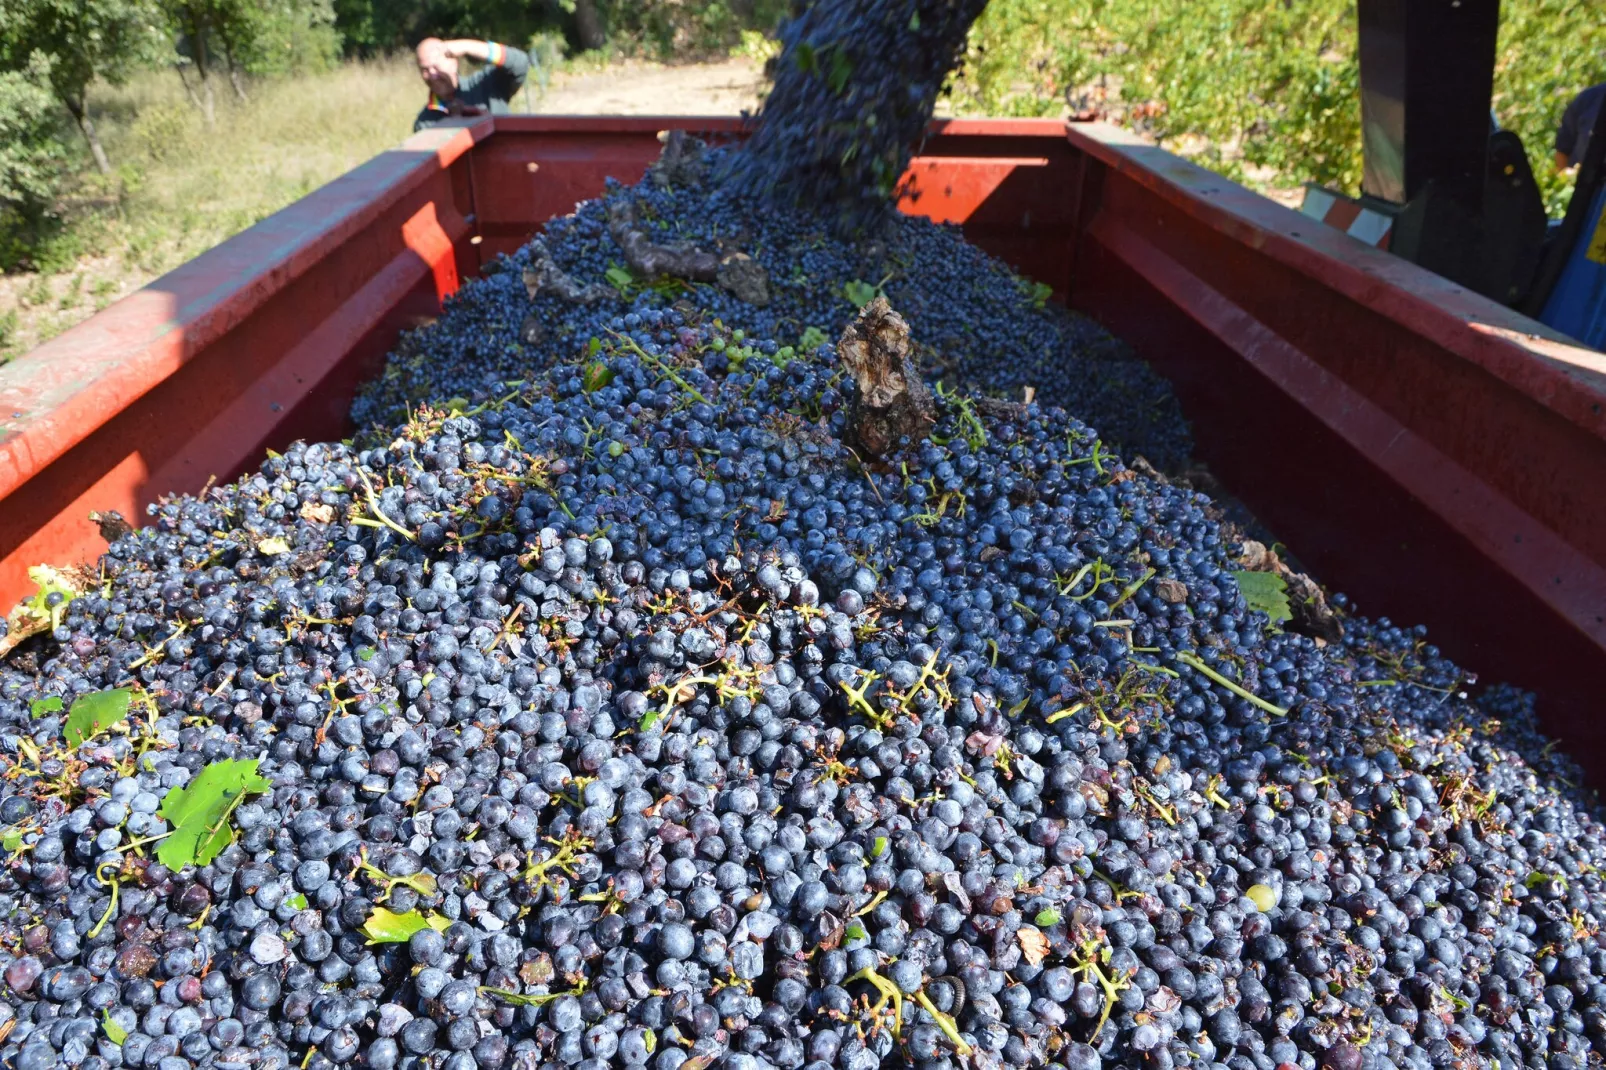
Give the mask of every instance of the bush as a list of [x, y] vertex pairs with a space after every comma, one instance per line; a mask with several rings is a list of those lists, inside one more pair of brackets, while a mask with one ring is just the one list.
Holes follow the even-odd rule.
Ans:
[[743, 30], [773, 31], [791, 6], [784, 0], [705, 0], [699, 3], [683, 0], [607, 0], [599, 5], [611, 42], [633, 44], [641, 50], [662, 59], [727, 53], [741, 42]]
[[[1360, 181], [1359, 81], [1356, 54], [1355, 0], [1172, 0], [993, 0], [973, 31], [966, 62], [950, 87], [955, 110], [1008, 115], [1051, 115], [1070, 110], [1099, 112], [1138, 128], [1162, 143], [1238, 180], [1286, 187], [1312, 181], [1356, 192]], [[1494, 107], [1503, 124], [1521, 134], [1551, 206], [1564, 202], [1569, 180], [1553, 174], [1548, 162], [1556, 124], [1571, 95], [1606, 75], [1606, 26], [1579, 0], [1506, 0], [1503, 11]]]
[[254, 75], [304, 73], [328, 70], [341, 58], [341, 39], [335, 25], [335, 10], [331, 0], [280, 0], [273, 3], [256, 3], [243, 5], [248, 17], [247, 54], [242, 57], [244, 69]]
[[0, 270], [11, 270], [31, 259], [31, 251], [54, 227], [56, 201], [72, 155], [64, 142], [63, 113], [47, 88], [41, 60], [34, 60], [27, 70], [0, 72]]

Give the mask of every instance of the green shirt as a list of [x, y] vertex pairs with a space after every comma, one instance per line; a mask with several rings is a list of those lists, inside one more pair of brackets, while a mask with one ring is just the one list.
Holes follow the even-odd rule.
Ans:
[[451, 116], [453, 106], [460, 104], [479, 108], [494, 115], [511, 114], [510, 101], [522, 88], [529, 71], [530, 59], [524, 51], [488, 41], [489, 61], [478, 70], [460, 80], [455, 95], [447, 102], [438, 101], [433, 95], [415, 120], [414, 132], [421, 130]]

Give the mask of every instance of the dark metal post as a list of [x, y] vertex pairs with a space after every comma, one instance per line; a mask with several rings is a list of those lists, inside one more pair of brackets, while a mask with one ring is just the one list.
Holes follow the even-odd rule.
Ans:
[[1358, 0], [1359, 41], [1365, 169], [1363, 193], [1400, 205], [1427, 191], [1430, 182], [1436, 195], [1449, 198], [1475, 217], [1482, 207], [1500, 0]]

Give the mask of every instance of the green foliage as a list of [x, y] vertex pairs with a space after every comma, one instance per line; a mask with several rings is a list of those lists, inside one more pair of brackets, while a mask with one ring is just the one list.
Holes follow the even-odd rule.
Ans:
[[[60, 111], [47, 87], [50, 62], [44, 52], [31, 53], [24, 69], [0, 71], [0, 270], [10, 270], [26, 258], [28, 249], [53, 223], [53, 212], [69, 161]], [[0, 325], [0, 349], [7, 343], [5, 326]]]
[[877, 287], [858, 279], [853, 279], [843, 285], [843, 296], [856, 307], [862, 308], [874, 300], [880, 291]]
[[442, 931], [450, 924], [446, 918], [413, 910], [399, 914], [382, 907], [375, 907], [367, 920], [358, 930], [370, 944], [407, 942], [415, 933], [431, 928]]
[[158, 861], [176, 871], [187, 865], [207, 865], [234, 840], [234, 832], [228, 821], [233, 811], [246, 796], [271, 790], [271, 782], [257, 774], [259, 759], [209, 762], [186, 787], [173, 787], [164, 797], [158, 814], [172, 824], [174, 831], [157, 849]]
[[682, 0], [600, 0], [596, 6], [609, 42], [616, 47], [662, 59], [709, 55], [725, 55], [743, 42], [743, 31], [754, 30], [773, 31], [787, 12], [790, 0], [705, 0], [699, 3], [687, 3]]
[[[952, 102], [962, 112], [1008, 115], [1057, 115], [1066, 110], [1099, 114], [1135, 126], [1164, 145], [1241, 181], [1289, 187], [1311, 180], [1355, 193], [1362, 175], [1354, 0], [1191, 0], [993, 0], [973, 30], [966, 62], [949, 89]], [[1549, 150], [1562, 111], [1575, 93], [1606, 76], [1606, 24], [1579, 0], [1505, 0], [1497, 65], [1495, 109], [1503, 125], [1521, 134], [1553, 212], [1564, 204], [1570, 180], [1552, 173]]]
[[1287, 595], [1286, 582], [1276, 573], [1255, 571], [1236, 571], [1231, 573], [1250, 608], [1263, 612], [1275, 623], [1281, 623], [1292, 619], [1292, 611]]
[[131, 704], [133, 692], [128, 688], [120, 688], [86, 695], [75, 700], [70, 710], [64, 730], [67, 746], [75, 748], [112, 725], [125, 719]]
[[33, 700], [30, 704], [30, 716], [36, 719], [51, 713], [60, 712], [63, 708], [63, 703], [61, 697], [52, 695], [42, 699]]
[[585, 367], [582, 378], [582, 386], [586, 393], [591, 393], [604, 387], [611, 383], [615, 377], [614, 371], [603, 361], [597, 360], [590, 363]]
[[298, 74], [331, 69], [340, 58], [341, 40], [335, 25], [335, 12], [332, 0], [239, 0], [234, 28], [239, 37], [241, 51], [238, 59], [244, 71], [253, 75]]

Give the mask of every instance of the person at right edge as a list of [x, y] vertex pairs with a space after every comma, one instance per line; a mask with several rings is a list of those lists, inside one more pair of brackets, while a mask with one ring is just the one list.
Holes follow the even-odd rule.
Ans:
[[1574, 98], [1565, 111], [1558, 131], [1554, 148], [1556, 169], [1565, 170], [1581, 162], [1584, 158], [1597, 117], [1606, 99], [1606, 82], [1584, 90]]
[[[413, 128], [415, 133], [449, 117], [485, 114], [502, 115], [511, 113], [510, 102], [522, 88], [529, 71], [530, 59], [524, 51], [490, 41], [462, 39], [445, 41], [431, 37], [420, 42], [416, 51], [419, 74], [431, 93], [428, 102], [418, 115]], [[459, 77], [459, 60], [465, 58], [480, 62], [480, 69], [464, 77]]]

